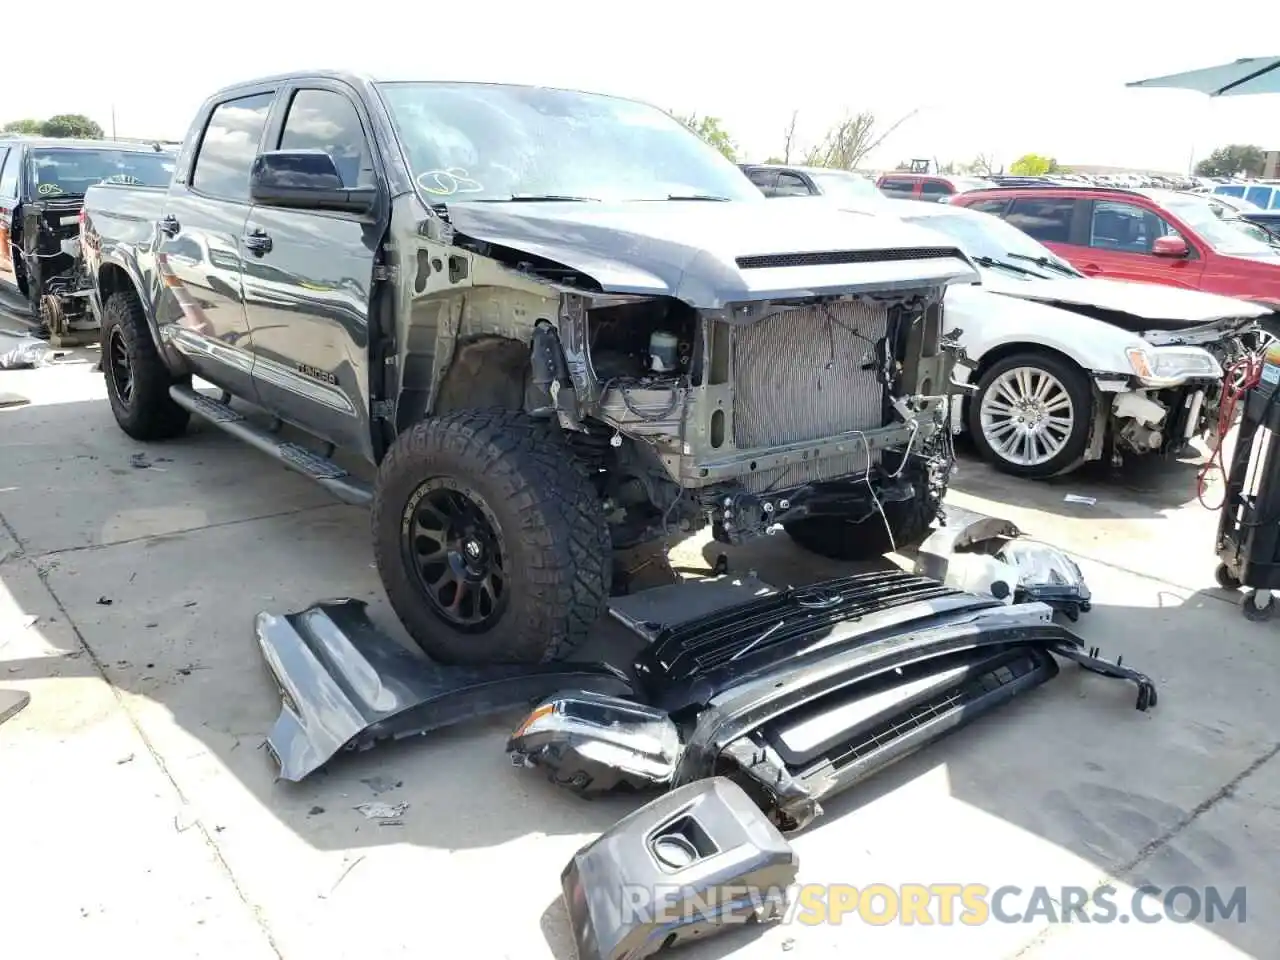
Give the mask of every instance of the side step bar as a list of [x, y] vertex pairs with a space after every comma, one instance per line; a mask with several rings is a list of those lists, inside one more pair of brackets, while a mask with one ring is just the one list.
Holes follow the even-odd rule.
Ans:
[[170, 395], [179, 406], [278, 460], [286, 466], [314, 480], [343, 502], [361, 507], [372, 502], [372, 488], [334, 462], [297, 444], [281, 440], [270, 431], [251, 422], [228, 404], [200, 393], [188, 386], [175, 385], [170, 388]]

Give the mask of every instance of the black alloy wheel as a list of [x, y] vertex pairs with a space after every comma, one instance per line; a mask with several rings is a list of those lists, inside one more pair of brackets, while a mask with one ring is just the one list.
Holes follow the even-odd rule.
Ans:
[[117, 395], [121, 403], [127, 406], [131, 404], [134, 390], [134, 377], [128, 348], [119, 328], [113, 328], [109, 337], [107, 353], [107, 371], [112, 380]]
[[488, 630], [504, 613], [507, 597], [506, 551], [499, 524], [479, 492], [451, 478], [437, 477], [424, 481], [408, 500], [402, 524], [404, 561], [436, 615], [462, 633]]

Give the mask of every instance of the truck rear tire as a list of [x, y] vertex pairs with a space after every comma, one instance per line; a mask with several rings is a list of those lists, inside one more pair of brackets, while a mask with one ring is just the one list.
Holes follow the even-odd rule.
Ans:
[[605, 609], [612, 573], [610, 535], [596, 491], [556, 427], [511, 409], [455, 411], [424, 421], [401, 434], [379, 466], [371, 523], [376, 564], [389, 600], [411, 637], [433, 660], [448, 664], [543, 663], [561, 659], [582, 642]]
[[169, 393], [170, 387], [177, 382], [159, 355], [140, 302], [133, 292], [116, 292], [108, 298], [103, 308], [101, 336], [102, 364], [109, 402], [117, 423], [126, 434], [136, 440], [145, 441], [168, 439], [183, 434], [189, 421], [190, 413], [174, 402]]

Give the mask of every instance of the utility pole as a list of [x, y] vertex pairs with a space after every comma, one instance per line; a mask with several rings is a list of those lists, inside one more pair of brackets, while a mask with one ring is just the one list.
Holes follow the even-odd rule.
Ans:
[[114, 104], [111, 104], [111, 134], [113, 140], [117, 138], [116, 125], [116, 116]]

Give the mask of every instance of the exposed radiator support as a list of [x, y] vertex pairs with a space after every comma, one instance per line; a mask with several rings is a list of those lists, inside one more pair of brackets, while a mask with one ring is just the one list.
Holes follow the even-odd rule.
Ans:
[[876, 372], [877, 344], [887, 335], [888, 306], [859, 302], [840, 302], [780, 312], [751, 325], [735, 328], [733, 345], [734, 389], [734, 442], [740, 451], [813, 440], [851, 430], [876, 428], [883, 424], [883, 389]]

